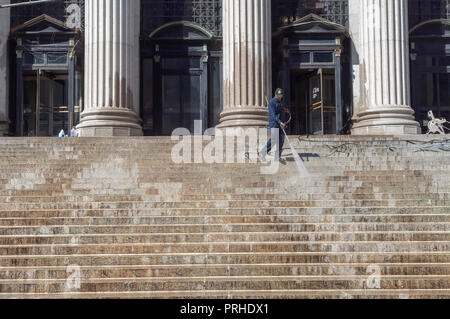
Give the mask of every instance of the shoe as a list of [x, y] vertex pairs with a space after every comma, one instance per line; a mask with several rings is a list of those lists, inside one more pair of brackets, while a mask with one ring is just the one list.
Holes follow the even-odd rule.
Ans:
[[266, 162], [266, 160], [265, 155], [260, 152], [258, 152], [258, 157], [261, 161], [262, 162]]
[[287, 161], [284, 159], [280, 158], [279, 161], [282, 165], [287, 165]]

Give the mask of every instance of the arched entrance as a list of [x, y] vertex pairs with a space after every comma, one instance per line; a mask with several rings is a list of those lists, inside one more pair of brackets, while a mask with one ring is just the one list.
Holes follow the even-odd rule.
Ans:
[[420, 123], [424, 132], [426, 131], [426, 127], [428, 120], [427, 112], [431, 109], [436, 117], [444, 117], [450, 120], [450, 42], [447, 37], [450, 33], [450, 20], [446, 19], [440, 19], [436, 20], [430, 20], [419, 24], [410, 30], [411, 84], [411, 88], [412, 106], [415, 111], [416, 120]]
[[[195, 23], [183, 21], [166, 24], [158, 28], [149, 35], [152, 60], [144, 62], [143, 89], [144, 119], [152, 116], [152, 123], [151, 134], [156, 135], [170, 135], [175, 128], [184, 127], [194, 133], [194, 120], [202, 120], [204, 131], [211, 121], [211, 112], [220, 114], [220, 109], [215, 111], [216, 105], [209, 107], [208, 93], [212, 89], [210, 72], [212, 65], [210, 48], [215, 41], [212, 33]], [[152, 94], [145, 90], [148, 80], [152, 82]]]

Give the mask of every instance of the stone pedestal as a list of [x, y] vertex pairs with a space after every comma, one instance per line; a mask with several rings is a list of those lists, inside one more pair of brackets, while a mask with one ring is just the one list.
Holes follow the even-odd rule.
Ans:
[[268, 111], [265, 98], [271, 99], [273, 93], [271, 87], [271, 0], [228, 0], [223, 2], [223, 85], [224, 107], [218, 128], [243, 127], [257, 127], [268, 126]]
[[139, 105], [139, 40], [140, 0], [130, 0], [86, 0], [85, 33], [85, 108], [81, 116], [81, 122], [77, 127], [81, 136], [136, 136], [143, 135], [139, 117], [135, 111]]
[[408, 17], [407, 0], [366, 0], [360, 9], [360, 17], [359, 48], [357, 48], [359, 57], [359, 71], [360, 83], [359, 106], [356, 107], [357, 113], [352, 133], [356, 135], [384, 135], [415, 134], [420, 133], [420, 126], [414, 119], [414, 112], [411, 107], [410, 96], [409, 52], [408, 47]]
[[[0, 136], [3, 136], [7, 134], [9, 130], [9, 123], [8, 114], [9, 106], [8, 91], [9, 87], [8, 66], [8, 57], [7, 46], [8, 38], [10, 27], [10, 9], [0, 9]], [[11, 1], [7, 0], [0, 0], [0, 4], [7, 4]]]

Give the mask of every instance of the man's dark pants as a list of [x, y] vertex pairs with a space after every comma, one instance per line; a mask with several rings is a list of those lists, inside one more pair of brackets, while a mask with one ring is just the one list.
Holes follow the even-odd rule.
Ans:
[[281, 128], [277, 126], [278, 127], [271, 127], [270, 129], [271, 133], [271, 137], [268, 141], [266, 146], [261, 150], [261, 154], [266, 155], [270, 152], [272, 148], [277, 143], [272, 143], [272, 140], [276, 140], [276, 134], [278, 134], [278, 139], [279, 143], [278, 152], [279, 157], [276, 159], [280, 159], [281, 157], [282, 152], [285, 139], [285, 136], [282, 129]]

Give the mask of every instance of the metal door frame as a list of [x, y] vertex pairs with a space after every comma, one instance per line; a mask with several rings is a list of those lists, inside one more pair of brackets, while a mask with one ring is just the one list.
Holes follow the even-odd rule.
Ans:
[[[64, 80], [69, 81], [69, 73], [59, 74], [54, 74], [53, 78], [46, 76], [46, 73], [51, 74], [53, 73], [49, 71], [42, 69], [36, 69], [36, 75], [22, 75], [22, 81], [29, 80], [36, 80], [36, 89], [35, 112], [35, 137], [49, 137], [53, 136], [54, 122], [54, 113], [55, 103], [54, 98], [55, 80]], [[49, 132], [49, 136], [40, 135], [40, 124], [41, 92], [41, 80], [43, 79], [49, 80], [50, 86], [49, 99], [50, 101], [49, 106], [50, 110], [49, 115], [49, 123], [48, 128]], [[68, 108], [68, 116], [69, 126], [73, 117], [73, 113]], [[22, 124], [22, 130], [23, 128], [23, 123], [24, 119], [23, 114], [24, 107], [22, 98], [22, 114], [21, 118]], [[69, 90], [69, 83], [67, 83], [65, 90]], [[24, 87], [22, 84], [22, 90]], [[21, 135], [23, 135], [23, 131]]]

